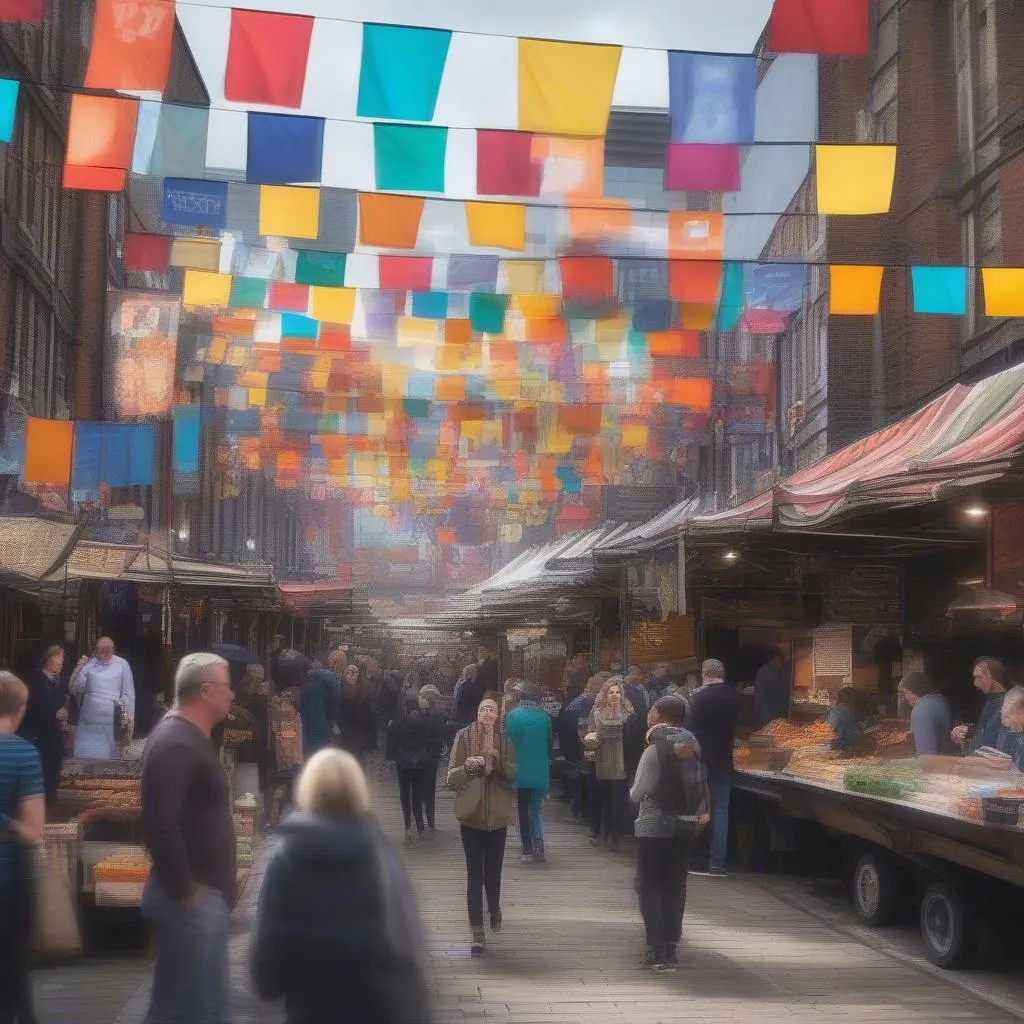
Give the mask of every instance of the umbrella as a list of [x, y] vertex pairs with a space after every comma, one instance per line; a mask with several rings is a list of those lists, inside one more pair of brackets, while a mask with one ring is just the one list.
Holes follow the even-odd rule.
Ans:
[[218, 655], [231, 663], [240, 663], [245, 665], [262, 663], [260, 657], [247, 649], [237, 644], [214, 644], [210, 649], [212, 653]]

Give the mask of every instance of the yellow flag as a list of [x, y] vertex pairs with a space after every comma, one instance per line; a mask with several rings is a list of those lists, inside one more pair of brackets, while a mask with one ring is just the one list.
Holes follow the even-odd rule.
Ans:
[[857, 265], [831, 265], [829, 269], [830, 275], [830, 313], [834, 315], [874, 315], [878, 313], [880, 304], [880, 294], [884, 270], [883, 266]]
[[893, 145], [817, 145], [816, 153], [817, 212], [821, 214], [858, 215], [886, 213], [890, 207], [896, 167], [897, 147]]
[[229, 305], [232, 280], [232, 275], [189, 269], [185, 271], [183, 291], [183, 305], [192, 308], [223, 308]]
[[320, 189], [291, 186], [260, 185], [259, 231], [261, 235], [311, 239], [317, 239], [319, 230]]
[[525, 247], [526, 223], [526, 206], [521, 204], [489, 202], [466, 202], [465, 207], [470, 245], [474, 246], [498, 248], [522, 251]]
[[313, 318], [324, 322], [338, 324], [351, 324], [354, 312], [357, 290], [353, 288], [313, 286], [311, 290], [311, 314]]
[[217, 272], [220, 266], [221, 243], [219, 239], [195, 238], [174, 238], [171, 245], [170, 266]]
[[983, 268], [982, 275], [986, 317], [1017, 317], [1024, 316], [1024, 269], [1014, 268]]
[[632, 449], [646, 449], [648, 441], [648, 427], [644, 424], [628, 424], [623, 426], [622, 431], [622, 444], [623, 448]]
[[539, 294], [544, 292], [545, 262], [541, 260], [508, 260], [504, 265], [507, 282], [506, 291], [511, 294]]
[[556, 135], [574, 135], [594, 137], [605, 135], [621, 56], [621, 47], [614, 46], [519, 38], [519, 130]]

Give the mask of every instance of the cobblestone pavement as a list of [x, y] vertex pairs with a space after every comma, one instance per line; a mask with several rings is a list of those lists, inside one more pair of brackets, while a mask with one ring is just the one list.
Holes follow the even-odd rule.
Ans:
[[[722, 1024], [749, 1020], [878, 1024], [973, 1020], [1004, 1024], [1018, 1019], [937, 976], [864, 943], [823, 915], [813, 915], [757, 879], [692, 877], [679, 969], [675, 975], [657, 976], [635, 969], [643, 941], [632, 885], [633, 865], [630, 849], [617, 853], [587, 847], [584, 829], [553, 799], [546, 804], [548, 865], [520, 865], [516, 837], [510, 833], [503, 886], [504, 930], [491, 940], [485, 960], [470, 960], [464, 904], [464, 865], [449, 793], [438, 793], [439, 836], [405, 851], [427, 935], [434, 986], [443, 1022], [505, 1021], [509, 1024], [600, 1024], [604, 1022]], [[144, 957], [95, 958], [36, 972], [40, 1024], [140, 1024], [145, 1013], [149, 969]], [[259, 869], [236, 914], [232, 953], [236, 1024], [277, 1024], [284, 1019], [280, 1007], [259, 1004], [247, 984], [248, 930], [258, 885]], [[402, 835], [394, 775], [373, 770], [377, 805], [386, 831], [396, 840]]]

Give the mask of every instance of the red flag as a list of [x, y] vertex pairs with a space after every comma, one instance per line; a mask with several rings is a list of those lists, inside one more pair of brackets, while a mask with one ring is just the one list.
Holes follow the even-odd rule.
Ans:
[[233, 9], [231, 13], [231, 26], [225, 84], [225, 98], [233, 102], [254, 103], [296, 108], [301, 105], [314, 18], [279, 13]]
[[540, 195], [541, 165], [531, 159], [532, 141], [533, 137], [530, 133], [499, 130], [478, 130], [476, 134], [477, 140], [477, 193], [482, 195], [536, 196]]
[[768, 50], [777, 53], [812, 53], [830, 55], [866, 55], [868, 47], [869, 0], [775, 0], [770, 22]]
[[151, 234], [127, 233], [124, 238], [122, 257], [124, 269], [128, 271], [149, 271], [157, 273], [165, 273], [169, 267], [172, 239], [168, 236]]
[[381, 290], [407, 290], [424, 292], [430, 290], [432, 271], [432, 257], [396, 256], [380, 255], [379, 260], [379, 286]]
[[45, 20], [45, 0], [0, 0], [0, 22], [14, 22], [40, 24]]

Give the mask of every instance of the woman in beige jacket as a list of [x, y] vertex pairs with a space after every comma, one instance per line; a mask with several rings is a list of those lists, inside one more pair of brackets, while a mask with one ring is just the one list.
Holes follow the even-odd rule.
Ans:
[[626, 696], [622, 676], [611, 676], [604, 684], [597, 696], [588, 724], [588, 731], [583, 740], [584, 749], [595, 764], [596, 791], [591, 802], [591, 828], [589, 842], [591, 846], [597, 846], [603, 824], [608, 843], [614, 849], [618, 848], [619, 837], [624, 828], [628, 802], [629, 775], [624, 754], [624, 736], [636, 711]]
[[502, 734], [498, 725], [501, 698], [495, 694], [487, 694], [479, 705], [476, 722], [460, 731], [454, 741], [447, 777], [447, 785], [457, 793], [455, 812], [461, 826], [461, 836], [467, 864], [467, 904], [472, 937], [471, 953], [474, 957], [483, 955], [486, 945], [483, 917], [483, 893], [486, 889], [491, 930], [498, 933], [502, 925], [500, 902], [501, 875], [508, 825], [516, 815], [514, 746]]

